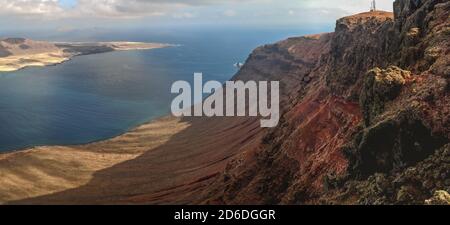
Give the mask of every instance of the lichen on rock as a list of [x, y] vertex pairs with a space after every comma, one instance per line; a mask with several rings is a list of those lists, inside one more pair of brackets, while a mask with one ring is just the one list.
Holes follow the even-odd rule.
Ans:
[[448, 192], [441, 190], [440, 191], [436, 191], [434, 195], [431, 199], [426, 200], [425, 203], [427, 205], [450, 205], [450, 195]]
[[439, 149], [432, 155], [415, 165], [401, 170], [384, 173], [376, 173], [363, 180], [349, 180], [340, 186], [335, 192], [322, 197], [321, 202], [327, 204], [346, 203], [366, 205], [421, 205], [426, 204], [430, 205], [449, 204], [450, 178], [449, 174], [450, 168], [450, 145], [447, 144]]
[[375, 68], [369, 71], [366, 75], [364, 82], [364, 87], [361, 93], [360, 100], [360, 104], [362, 108], [364, 116], [365, 125], [368, 126], [370, 125], [374, 117], [378, 115], [383, 112], [386, 102], [390, 101], [396, 98], [399, 94], [403, 85], [405, 85], [407, 79], [411, 77], [411, 72], [401, 69], [395, 66], [391, 66], [386, 69]]
[[349, 173], [356, 177], [365, 178], [377, 172], [387, 173], [400, 170], [417, 163], [429, 156], [438, 148], [448, 142], [445, 137], [433, 134], [432, 130], [418, 114], [412, 109], [406, 109], [393, 116], [385, 119], [361, 131], [355, 136], [353, 146], [348, 148], [346, 153], [349, 160]]

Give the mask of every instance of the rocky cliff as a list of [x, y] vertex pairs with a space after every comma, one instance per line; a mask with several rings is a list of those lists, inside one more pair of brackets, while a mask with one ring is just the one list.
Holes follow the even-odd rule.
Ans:
[[[122, 155], [138, 151], [131, 159], [106, 168], [86, 170], [85, 180], [63, 187], [54, 188], [54, 180], [72, 180], [79, 168], [72, 155], [54, 157], [61, 166], [60, 173], [33, 174], [26, 182], [36, 186], [37, 179], [42, 190], [33, 194], [20, 183], [8, 182], [8, 192], [15, 194], [9, 200], [21, 200], [13, 203], [40, 204], [112, 204], [116, 203], [137, 204], [385, 204], [448, 204], [450, 187], [450, 101], [449, 92], [450, 58], [449, 54], [450, 18], [450, 2], [446, 0], [395, 0], [393, 13], [376, 11], [343, 18], [336, 22], [336, 32], [295, 38], [256, 48], [233, 80], [279, 80], [281, 85], [281, 103], [282, 117], [278, 127], [271, 129], [261, 129], [256, 118], [185, 118], [180, 122], [167, 120], [179, 128], [161, 142], [155, 135], [161, 132], [159, 126], [148, 124], [116, 139], [82, 146], [73, 146], [73, 151], [86, 153]], [[18, 170], [16, 164], [21, 165], [27, 169], [37, 167], [34, 160], [30, 166], [23, 158], [49, 158], [48, 154], [61, 154], [68, 152], [49, 147], [48, 152], [37, 150], [7, 156], [2, 165]], [[35, 171], [53, 171], [46, 167], [55, 163], [47, 163], [38, 167]], [[88, 157], [90, 161], [99, 161], [100, 157]], [[73, 163], [62, 163], [61, 157]]]
[[275, 204], [422, 204], [438, 190], [450, 191], [450, 159], [448, 143], [450, 137], [449, 92], [450, 57], [449, 52], [450, 24], [450, 2], [443, 0], [397, 0], [394, 4], [394, 13], [378, 12], [363, 13], [338, 20], [335, 33], [290, 39], [255, 50], [237, 77], [241, 79], [259, 79], [280, 80], [284, 89], [283, 119], [278, 128], [267, 132], [261, 146], [245, 151], [230, 162], [224, 172], [204, 194], [208, 196], [204, 203], [243, 204], [248, 203]]

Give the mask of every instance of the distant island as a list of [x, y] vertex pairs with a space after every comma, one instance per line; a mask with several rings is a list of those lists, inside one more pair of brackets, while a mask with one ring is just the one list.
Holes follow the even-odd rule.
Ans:
[[61, 42], [55, 43], [42, 41], [38, 41], [22, 38], [8, 38], [0, 40], [0, 72], [10, 72], [22, 69], [31, 66], [46, 66], [58, 64], [65, 62], [76, 56], [103, 53], [115, 51], [136, 50], [142, 50], [169, 47], [173, 45], [168, 44], [154, 43], [132, 42], [95, 42], [91, 43], [77, 42]]

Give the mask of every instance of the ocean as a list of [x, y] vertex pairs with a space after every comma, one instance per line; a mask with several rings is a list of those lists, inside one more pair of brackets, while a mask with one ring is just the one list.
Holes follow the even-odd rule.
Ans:
[[253, 49], [258, 46], [291, 37], [317, 32], [317, 30], [305, 30], [294, 28], [267, 29], [263, 28], [212, 28], [177, 28], [154, 31], [135, 30], [98, 32], [92, 35], [69, 33], [50, 36], [44, 33], [33, 33], [32, 38], [42, 40], [67, 41], [138, 41], [172, 43], [180, 46], [161, 49], [114, 52], [76, 57], [70, 61], [56, 66], [27, 68], [16, 72], [0, 73], [0, 152], [12, 151], [36, 146], [51, 145], [71, 145], [88, 143], [117, 136], [141, 124], [170, 113], [170, 104], [174, 96], [170, 92], [171, 84], [178, 80], [192, 81], [194, 72], [202, 72], [205, 80], [215, 80], [223, 82], [231, 78], [238, 70], [232, 65], [238, 62], [244, 62]]

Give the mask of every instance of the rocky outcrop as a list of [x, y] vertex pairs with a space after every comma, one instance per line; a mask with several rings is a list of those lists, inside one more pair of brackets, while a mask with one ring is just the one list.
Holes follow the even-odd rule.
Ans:
[[353, 150], [347, 150], [347, 155], [350, 160], [350, 166], [349, 168], [350, 174], [356, 177], [366, 177], [377, 172], [381, 172], [385, 173], [401, 169], [407, 166], [410, 166], [424, 159], [449, 140], [445, 138], [433, 134], [430, 128], [426, 126], [421, 118], [414, 113], [416, 112], [406, 110], [393, 117], [376, 124], [360, 132], [356, 135]]
[[448, 65], [449, 59], [448, 51], [449, 45], [448, 41], [449, 29], [448, 19], [450, 10], [450, 3], [445, 0], [399, 0], [394, 2], [395, 28], [395, 37], [392, 47], [393, 48], [392, 55], [396, 59], [398, 65], [403, 68], [407, 68], [415, 73], [425, 72], [423, 71], [431, 70], [436, 74], [447, 76], [450, 73]]
[[366, 75], [364, 79], [364, 83], [360, 98], [360, 105], [363, 111], [365, 125], [371, 125], [371, 119], [375, 117], [379, 114], [384, 111], [384, 107], [386, 103], [395, 99], [399, 95], [402, 88], [406, 83], [411, 76], [411, 72], [403, 70], [397, 67], [393, 66], [385, 70], [377, 68], [370, 70]]
[[431, 199], [426, 200], [425, 203], [427, 205], [450, 205], [450, 195], [448, 192], [444, 191], [440, 190], [442, 191], [436, 191], [434, 195]]
[[[326, 63], [327, 67], [326, 75], [327, 85], [335, 94], [343, 96], [352, 100], [357, 100], [362, 78], [365, 73], [376, 66], [385, 67], [387, 64], [386, 59], [387, 53], [391, 44], [390, 39], [385, 36], [393, 36], [392, 32], [393, 16], [391, 12], [375, 12], [363, 13], [339, 19], [336, 24], [336, 28], [331, 45], [331, 50]], [[383, 34], [382, 38], [379, 34]]]
[[[321, 199], [321, 204], [333, 204], [346, 203], [372, 205], [399, 204], [424, 204], [427, 199], [431, 198], [438, 192], [444, 190], [449, 191], [450, 179], [449, 173], [450, 169], [450, 146], [446, 145], [438, 150], [432, 155], [416, 165], [395, 172], [381, 173], [377, 173], [364, 180], [356, 180], [344, 181], [337, 179], [329, 179], [330, 185], [336, 185], [342, 187], [336, 192], [327, 193]], [[435, 204], [443, 198], [440, 195], [429, 200], [430, 203]]]

